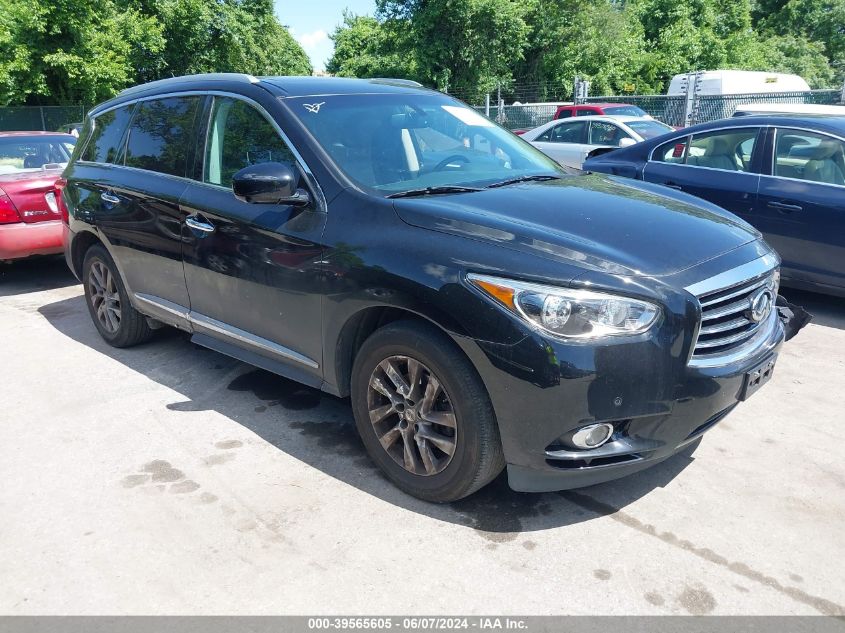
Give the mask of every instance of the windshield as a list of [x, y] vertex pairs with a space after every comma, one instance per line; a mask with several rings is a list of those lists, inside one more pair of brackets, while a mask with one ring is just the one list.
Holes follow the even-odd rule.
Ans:
[[45, 165], [52, 164], [63, 165], [67, 163], [77, 140], [70, 135], [40, 136], [11, 135], [9, 136], [0, 136], [0, 174], [34, 171], [42, 169]]
[[521, 139], [459, 102], [440, 94], [415, 94], [373, 95], [369, 94], [286, 99], [288, 104], [342, 171], [359, 185], [388, 195], [423, 188], [456, 186], [477, 187], [525, 176], [569, 173]]
[[675, 130], [673, 128], [663, 123], [653, 120], [643, 120], [641, 121], [627, 121], [626, 125], [632, 129], [644, 139], [650, 139]]
[[643, 110], [637, 106], [629, 105], [624, 106], [620, 106], [604, 107], [603, 110], [606, 115], [623, 116], [634, 116], [643, 117], [650, 116]]

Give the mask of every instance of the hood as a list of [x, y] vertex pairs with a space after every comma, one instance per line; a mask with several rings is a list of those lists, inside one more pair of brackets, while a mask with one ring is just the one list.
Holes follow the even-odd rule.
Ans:
[[673, 274], [757, 240], [760, 236], [749, 224], [713, 205], [684, 194], [667, 194], [665, 188], [638, 181], [598, 175], [568, 176], [559, 181], [529, 183], [470, 193], [394, 200], [395, 211], [406, 223], [423, 228], [467, 237], [613, 274], [633, 276], [661, 276]]

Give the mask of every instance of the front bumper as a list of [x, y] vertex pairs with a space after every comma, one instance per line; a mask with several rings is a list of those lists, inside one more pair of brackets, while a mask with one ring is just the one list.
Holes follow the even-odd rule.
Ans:
[[[691, 367], [682, 359], [672, 354], [654, 338], [618, 345], [573, 347], [529, 336], [511, 350], [497, 349], [476, 341], [481, 353], [474, 356], [465, 345], [486, 384], [497, 413], [511, 487], [516, 491], [537, 492], [579, 488], [623, 477], [656, 464], [681, 451], [726, 417], [740, 401], [746, 373], [777, 353], [788, 331], [794, 329], [789, 316], [780, 316], [771, 331], [752, 354], [730, 365], [715, 367]], [[611, 441], [597, 449], [579, 451], [567, 447], [558, 439], [580, 426], [601, 422], [613, 423], [615, 429]], [[534, 345], [551, 361], [544, 371], [532, 371], [530, 378], [516, 370], [516, 359], [529, 356]]]
[[62, 223], [59, 219], [33, 223], [26, 223], [22, 222], [0, 225], [0, 260], [6, 260], [19, 259], [36, 255], [47, 255], [58, 254], [63, 251], [62, 237], [63, 233]]

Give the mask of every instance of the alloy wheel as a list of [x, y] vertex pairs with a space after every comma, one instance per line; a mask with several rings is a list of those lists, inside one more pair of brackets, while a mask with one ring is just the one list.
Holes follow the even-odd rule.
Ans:
[[88, 281], [92, 305], [97, 318], [101, 326], [110, 334], [116, 334], [120, 326], [121, 316], [121, 302], [115, 279], [108, 267], [102, 261], [94, 261], [90, 268]]
[[455, 452], [457, 437], [457, 424], [453, 405], [441, 382], [427, 366], [419, 361], [406, 356], [391, 356], [378, 364], [370, 377], [367, 400], [370, 422], [382, 447], [396, 463], [412, 474], [424, 476], [430, 476], [442, 472], [450, 463]]

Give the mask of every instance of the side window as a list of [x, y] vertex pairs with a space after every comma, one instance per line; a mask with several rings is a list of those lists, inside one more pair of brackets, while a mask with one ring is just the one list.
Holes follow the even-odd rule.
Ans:
[[576, 112], [576, 116], [588, 116], [598, 114], [600, 113], [590, 109], [577, 109]]
[[129, 128], [124, 165], [156, 172], [184, 177], [186, 173], [187, 161], [195, 144], [195, 121], [200, 102], [200, 97], [175, 97], [156, 100], [139, 102]]
[[288, 163], [293, 167], [296, 163], [294, 155], [271, 124], [255, 108], [240, 100], [221, 97], [215, 97], [206, 142], [206, 152], [203, 178], [205, 182], [228, 187], [232, 185], [232, 176], [242, 168], [259, 163], [272, 162]]
[[758, 128], [741, 128], [693, 135], [686, 158], [686, 164], [690, 165], [730, 171], [746, 172], [750, 171], [751, 164], [751, 158], [756, 140]]
[[600, 145], [616, 147], [623, 138], [630, 136], [618, 126], [612, 123], [603, 121], [592, 121], [590, 127], [588, 145]]
[[132, 111], [132, 106], [124, 106], [99, 115], [93, 122], [93, 131], [79, 160], [102, 163], [114, 163], [118, 161], [122, 150], [121, 141]]
[[546, 140], [557, 143], [584, 143], [586, 139], [587, 122], [576, 122], [574, 121], [561, 124], [554, 127], [547, 131], [548, 136]]
[[845, 185], [845, 143], [835, 138], [809, 132], [785, 129], [777, 129], [775, 154], [774, 175], [828, 184]]
[[561, 110], [556, 118], [558, 119], [569, 118], [573, 116], [573, 111], [570, 109], [563, 109], [565, 110]]

